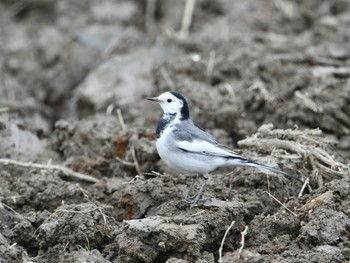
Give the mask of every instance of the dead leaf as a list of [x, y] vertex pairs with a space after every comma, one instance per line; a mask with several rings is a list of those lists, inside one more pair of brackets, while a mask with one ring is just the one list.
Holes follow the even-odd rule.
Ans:
[[307, 213], [311, 210], [319, 206], [323, 205], [333, 199], [333, 191], [328, 191], [324, 193], [317, 197], [312, 199], [302, 206], [299, 210], [303, 212], [301, 216], [305, 215]]

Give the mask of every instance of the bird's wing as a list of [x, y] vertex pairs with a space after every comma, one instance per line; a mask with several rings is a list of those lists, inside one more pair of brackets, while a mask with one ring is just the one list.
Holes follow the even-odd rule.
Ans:
[[206, 141], [211, 142], [215, 144], [216, 142], [215, 138], [210, 134], [200, 127], [198, 125], [194, 124], [192, 120], [188, 119], [183, 121], [179, 124], [175, 126], [177, 133], [174, 135], [180, 140], [192, 140], [193, 138], [197, 138]]
[[233, 158], [246, 159], [241, 156], [219, 144], [215, 140], [211, 140], [212, 137], [209, 138], [205, 137], [204, 138], [197, 135], [186, 130], [180, 129], [174, 129], [173, 133], [176, 139], [175, 142], [175, 146], [181, 150], [187, 152], [205, 155], [215, 156], [227, 158]]

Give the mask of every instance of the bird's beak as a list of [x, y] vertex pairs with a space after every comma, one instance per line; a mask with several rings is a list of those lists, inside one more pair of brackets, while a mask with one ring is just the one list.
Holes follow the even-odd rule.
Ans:
[[145, 98], [148, 100], [157, 102], [161, 102], [161, 100], [157, 97], [147, 97], [149, 98]]

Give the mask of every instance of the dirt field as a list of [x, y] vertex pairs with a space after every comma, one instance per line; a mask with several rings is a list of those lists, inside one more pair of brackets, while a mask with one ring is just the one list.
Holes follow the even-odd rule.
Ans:
[[[191, 16], [191, 1], [174, 1], [50, 0], [16, 1], [2, 0], [0, 7], [0, 262], [163, 262], [174, 263], [197, 262], [350, 262], [350, 2], [346, 0], [265, 0], [261, 1], [197, 0]], [[154, 133], [162, 112], [159, 106], [144, 99], [149, 96], [157, 96], [168, 90], [178, 91], [187, 98], [193, 120], [235, 151], [257, 162], [278, 168], [298, 176], [300, 181], [258, 169], [241, 167], [220, 169], [214, 172], [205, 190], [202, 201], [193, 207], [183, 200], [183, 194], [191, 180], [170, 170], [162, 163], [156, 151]]]

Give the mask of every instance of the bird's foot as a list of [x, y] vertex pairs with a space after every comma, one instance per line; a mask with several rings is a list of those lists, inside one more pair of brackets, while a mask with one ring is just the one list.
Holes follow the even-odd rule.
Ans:
[[193, 195], [191, 195], [192, 190], [195, 183], [195, 179], [193, 179], [191, 184], [185, 196], [185, 200], [186, 202], [191, 204], [195, 204], [200, 200], [201, 200], [200, 198], [206, 184], [208, 179], [208, 177], [206, 174], [204, 177], [205, 179], [197, 193]]
[[186, 195], [185, 198], [185, 202], [191, 204], [195, 205], [200, 199], [200, 197], [197, 193], [196, 195], [190, 196], [191, 195]]

